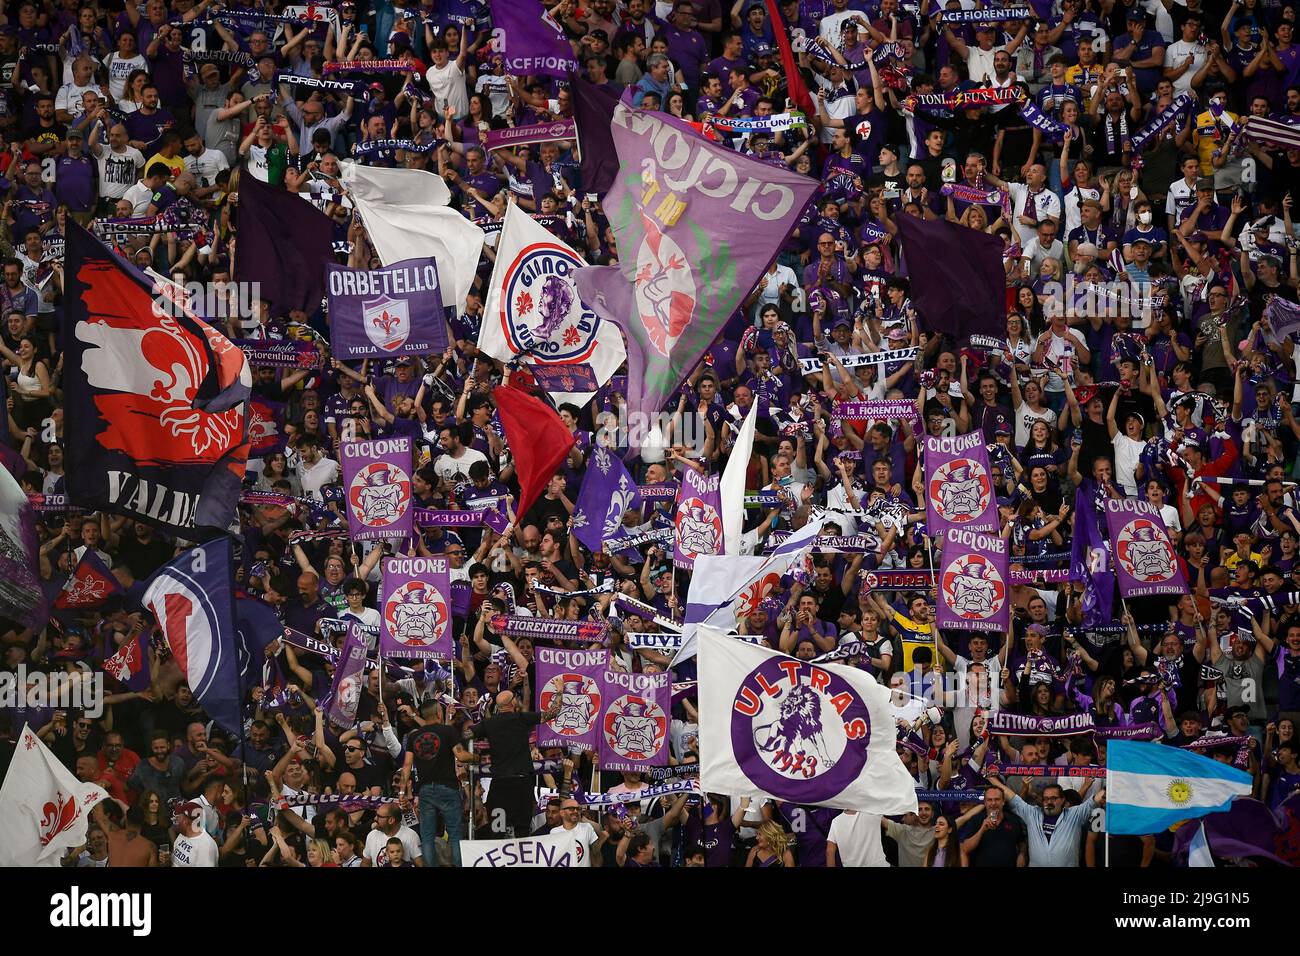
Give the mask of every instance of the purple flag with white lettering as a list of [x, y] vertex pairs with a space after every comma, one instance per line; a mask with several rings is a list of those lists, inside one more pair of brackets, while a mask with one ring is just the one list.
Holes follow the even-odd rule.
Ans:
[[652, 767], [667, 766], [669, 717], [672, 697], [671, 675], [667, 672], [651, 674], [638, 674], [607, 670], [602, 673], [600, 686], [605, 705], [600, 718], [599, 752], [601, 769], [619, 772], [640, 772]]
[[622, 255], [618, 265], [580, 268], [574, 274], [581, 300], [625, 333], [628, 359], [628, 412], [649, 419], [701, 358], [768, 267], [816, 189], [816, 181], [713, 144], [678, 119], [617, 104], [610, 124], [621, 169], [603, 203]]
[[411, 489], [412, 447], [410, 437], [343, 442], [340, 448], [341, 464], [347, 507], [350, 537], [354, 540], [405, 537], [413, 535], [413, 521]]
[[573, 533], [581, 544], [594, 553], [601, 551], [605, 542], [616, 542], [628, 536], [623, 527], [623, 517], [626, 512], [638, 509], [641, 504], [639, 489], [620, 457], [599, 445], [593, 451], [573, 513]]
[[1154, 506], [1144, 500], [1128, 498], [1108, 498], [1105, 503], [1106, 519], [1121, 596], [1125, 598], [1159, 595], [1182, 595], [1188, 593], [1188, 587], [1162, 518]]
[[346, 361], [407, 355], [420, 356], [445, 350], [448, 345], [448, 335], [439, 285], [437, 264], [434, 258], [408, 259], [377, 270], [352, 269], [330, 264], [327, 270], [331, 350], [336, 358]]
[[572, 48], [562, 29], [539, 0], [511, 0], [508, 2], [491, 4], [491, 13], [494, 25], [494, 42], [499, 41], [498, 50], [505, 55], [505, 73], [517, 75], [545, 75], [563, 78], [571, 71], [576, 71], [579, 67]]
[[1085, 583], [1085, 590], [1081, 604], [1084, 626], [1092, 626], [1110, 623], [1112, 619], [1113, 597], [1115, 578], [1107, 540], [1101, 531], [1098, 513], [1098, 501], [1104, 509], [1104, 502], [1110, 498], [1091, 478], [1085, 478], [1076, 489], [1074, 512], [1075, 523], [1073, 531], [1070, 576], [1072, 581]]
[[924, 459], [927, 517], [927, 526], [933, 529], [949, 527], [996, 533], [1001, 530], [987, 449], [982, 431], [977, 430], [965, 435], [940, 438], [929, 436], [925, 438]]
[[394, 556], [383, 559], [380, 647], [382, 654], [403, 658], [450, 660], [455, 656], [451, 627], [451, 591], [448, 559], [444, 557], [406, 557]]
[[693, 569], [695, 558], [701, 555], [717, 555], [723, 553], [723, 527], [721, 515], [720, 474], [704, 476], [692, 468], [686, 467], [677, 493], [674, 541], [674, 564], [680, 568]]
[[539, 726], [537, 745], [539, 749], [558, 746], [573, 750], [592, 751], [596, 749], [600, 732], [599, 724], [604, 698], [603, 678], [608, 664], [608, 652], [602, 649], [586, 650], [538, 646], [534, 652], [536, 671], [536, 697], [538, 709], [545, 712], [558, 694], [560, 701], [560, 711], [554, 719]]
[[950, 527], [945, 530], [941, 552], [936, 622], [939, 627], [960, 630], [1008, 632], [1010, 627], [1009, 574], [1009, 560], [1007, 542], [997, 535]]
[[351, 728], [355, 723], [358, 706], [365, 679], [365, 666], [367, 658], [367, 640], [358, 623], [352, 620], [348, 625], [347, 633], [331, 686], [328, 716], [333, 723], [344, 728]]

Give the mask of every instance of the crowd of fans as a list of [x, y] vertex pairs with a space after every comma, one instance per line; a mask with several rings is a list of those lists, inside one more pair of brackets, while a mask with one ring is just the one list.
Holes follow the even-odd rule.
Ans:
[[[1264, 0], [1031, 0], [1029, 11], [940, 21], [972, 0], [782, 0], [777, 4], [817, 108], [805, 121], [736, 133], [724, 121], [792, 113], [768, 8], [762, 0], [562, 0], [549, 14], [571, 41], [584, 78], [690, 122], [721, 143], [820, 180], [820, 192], [774, 263], [667, 406], [683, 427], [629, 460], [639, 482], [672, 482], [684, 467], [721, 472], [750, 403], [761, 403], [748, 489], [780, 492], [781, 506], [747, 511], [752, 549], [827, 510], [826, 533], [858, 537], [857, 551], [822, 551], [738, 629], [803, 660], [866, 644], [843, 660], [893, 687], [901, 756], [923, 791], [954, 791], [902, 819], [698, 793], [589, 806], [587, 794], [634, 794], [659, 780], [600, 771], [591, 754], [537, 749], [532, 641], [496, 634], [492, 614], [621, 621], [607, 640], [613, 667], [646, 673], [672, 667], [672, 652], [627, 648], [623, 633], [660, 627], [612, 606], [616, 590], [681, 621], [689, 577], [672, 569], [671, 544], [642, 546], [640, 560], [586, 550], [570, 532], [575, 500], [600, 428], [621, 401], [619, 375], [586, 406], [559, 410], [579, 441], [541, 499], [504, 530], [424, 528], [416, 545], [473, 588], [470, 613], [453, 621], [458, 657], [444, 666], [368, 677], [354, 727], [334, 727], [321, 711], [333, 665], [288, 643], [274, 647], [284, 691], [249, 688], [244, 742], [210, 723], [160, 639], [149, 641], [152, 686], [137, 693], [109, 678], [103, 714], [24, 706], [0, 712], [0, 730], [11, 742], [28, 723], [72, 772], [109, 790], [68, 865], [427, 866], [459, 863], [459, 841], [575, 830], [604, 866], [1102, 866], [1105, 810], [1094, 801], [1107, 740], [1099, 735], [1017, 737], [987, 732], [994, 710], [1053, 717], [1086, 710], [1099, 727], [1155, 723], [1165, 744], [1199, 746], [1254, 773], [1258, 797], [1275, 807], [1300, 785], [1300, 560], [1295, 468], [1300, 365], [1295, 332], [1274, 334], [1269, 300], [1297, 301], [1293, 205], [1300, 153], [1247, 139], [1240, 127], [1249, 115], [1300, 125], [1300, 57], [1293, 6]], [[6, 383], [8, 466], [30, 494], [63, 492], [62, 238], [69, 218], [89, 226], [134, 264], [236, 295], [241, 177], [296, 192], [334, 218], [339, 262], [379, 265], [339, 177], [343, 161], [427, 169], [443, 175], [464, 215], [486, 225], [515, 203], [596, 265], [618, 260], [600, 198], [583, 187], [574, 141], [484, 151], [488, 132], [572, 115], [566, 81], [505, 73], [487, 3], [436, 0], [340, 1], [327, 19], [294, 23], [281, 3], [11, 1], [0, 19], [0, 173], [4, 173], [0, 353]], [[272, 605], [285, 626], [339, 643], [338, 620], [375, 624], [382, 543], [299, 536], [336, 521], [339, 441], [404, 433], [417, 441], [416, 506], [455, 509], [518, 489], [490, 396], [507, 370], [476, 348], [493, 260], [490, 245], [445, 354], [348, 365], [332, 359], [321, 314], [275, 314], [261, 302], [222, 323], [229, 338], [311, 341], [325, 358], [318, 369], [255, 368], [255, 392], [289, 405], [288, 450], [249, 463], [247, 486], [302, 498], [302, 505], [241, 504], [239, 587]], [[989, 443], [1001, 523], [1017, 571], [1010, 633], [936, 632], [933, 591], [863, 587], [862, 572], [931, 567], [917, 439], [974, 431]], [[40, 512], [40, 574], [53, 598], [88, 548], [109, 565], [126, 592], [90, 614], [57, 612], [39, 633], [0, 622], [3, 668], [94, 674], [116, 650], [154, 627], [139, 601], [144, 583], [178, 548], [149, 524], [75, 510]], [[1116, 626], [1084, 626], [1085, 582], [1062, 580], [1076, 519], [1074, 488], [1090, 479], [1103, 495], [1145, 497], [1163, 514], [1191, 587], [1184, 598], [1114, 602]], [[1006, 338], [970, 348], [934, 331], [914, 306], [896, 238], [900, 215], [944, 218], [1004, 239]], [[321, 77], [330, 60], [403, 60], [411, 70], [373, 73], [357, 97], [279, 79]], [[1030, 122], [1016, 101], [929, 107], [913, 95], [1014, 87], [1066, 131], [1058, 140]], [[1173, 834], [1109, 839], [1109, 864], [1169, 865]], [[914, 399], [920, 422], [836, 419], [837, 401]], [[674, 703], [670, 764], [698, 761], [695, 696]], [[660, 528], [673, 503], [658, 500], [628, 518], [629, 532]], [[1241, 629], [1233, 597], [1279, 596]], [[1190, 93], [1173, 122], [1134, 148], [1137, 131]], [[916, 359], [857, 365], [860, 354], [910, 347]], [[523, 788], [534, 818], [494, 812]], [[992, 764], [1047, 766], [1051, 774], [999, 776]], [[355, 804], [300, 802], [329, 794], [377, 798]], [[421, 149], [363, 148], [374, 140], [410, 140]], [[159, 225], [147, 235], [115, 226], [126, 218]], [[679, 684], [696, 678], [690, 659], [671, 668]], [[798, 360], [819, 357], [823, 370], [804, 375]], [[1206, 747], [1211, 734], [1248, 743]]]

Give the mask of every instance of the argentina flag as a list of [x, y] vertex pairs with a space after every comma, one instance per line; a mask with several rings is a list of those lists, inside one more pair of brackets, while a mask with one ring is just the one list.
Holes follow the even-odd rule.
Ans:
[[1161, 744], [1113, 739], [1107, 749], [1107, 831], [1112, 834], [1150, 834], [1160, 832], [1181, 821], [1229, 810], [1234, 797], [1251, 795], [1252, 779], [1250, 773], [1193, 752]]

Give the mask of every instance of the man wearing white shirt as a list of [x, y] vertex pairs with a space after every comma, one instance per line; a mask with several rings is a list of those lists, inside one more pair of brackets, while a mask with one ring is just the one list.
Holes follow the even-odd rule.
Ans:
[[296, 456], [296, 467], [300, 484], [304, 492], [319, 502], [324, 503], [320, 488], [339, 480], [339, 466], [337, 462], [323, 455], [319, 446], [319, 440], [313, 435], [307, 434], [302, 437]]
[[1013, 215], [1022, 251], [1036, 238], [1039, 224], [1049, 219], [1056, 222], [1058, 235], [1062, 211], [1061, 198], [1047, 187], [1047, 170], [1041, 163], [1035, 163], [1027, 170], [1025, 183], [1007, 183], [986, 174], [986, 179], [995, 187], [1008, 189], [1013, 205]]
[[1196, 157], [1188, 157], [1183, 160], [1180, 168], [1183, 174], [1183, 178], [1175, 181], [1168, 187], [1165, 208], [1168, 232], [1172, 236], [1176, 230], [1183, 210], [1195, 204], [1196, 200], [1196, 183], [1200, 175], [1200, 163]]
[[73, 62], [73, 80], [61, 86], [56, 95], [55, 101], [56, 117], [60, 123], [70, 123], [80, 117], [84, 110], [83, 93], [93, 92], [101, 97], [105, 95], [101, 87], [93, 82], [95, 66], [94, 61], [88, 56], [82, 55]]
[[845, 810], [831, 822], [826, 841], [827, 867], [888, 867], [881, 840], [881, 815]]
[[1208, 50], [1199, 40], [1201, 29], [1201, 21], [1199, 15], [1191, 13], [1181, 26], [1181, 39], [1167, 46], [1164, 61], [1164, 76], [1173, 83], [1175, 95], [1193, 90], [1193, 80], [1205, 65], [1208, 59]]
[[453, 111], [453, 119], [460, 120], [468, 115], [469, 109], [463, 69], [467, 53], [466, 39], [469, 31], [461, 30], [459, 50], [455, 60], [451, 60], [449, 50], [444, 40], [437, 38], [429, 45], [429, 53], [432, 63], [425, 76], [440, 113], [444, 107], [450, 105]]

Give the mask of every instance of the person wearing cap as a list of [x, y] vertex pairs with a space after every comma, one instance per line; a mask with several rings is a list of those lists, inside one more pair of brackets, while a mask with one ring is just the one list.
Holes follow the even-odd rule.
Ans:
[[1132, 281], [1141, 285], [1149, 284], [1151, 280], [1149, 269], [1151, 265], [1152, 253], [1152, 245], [1147, 238], [1138, 236], [1134, 239], [1131, 245], [1132, 258], [1124, 265], [1124, 271]]
[[1229, 209], [1216, 202], [1214, 179], [1210, 176], [1203, 176], [1196, 181], [1196, 201], [1181, 212], [1178, 227], [1179, 234], [1186, 238], [1199, 232], [1209, 244], [1209, 251], [1214, 252], [1225, 238], [1222, 231], [1230, 216]]
[[173, 809], [173, 823], [177, 830], [177, 836], [172, 845], [171, 862], [172, 867], [217, 867], [219, 859], [219, 849], [216, 842], [202, 826], [204, 812], [203, 807], [198, 801], [183, 801]]
[[1143, 6], [1130, 7], [1127, 16], [1127, 34], [1115, 38], [1112, 45], [1111, 63], [1127, 69], [1131, 68], [1137, 84], [1136, 94], [1146, 97], [1151, 94], [1162, 75], [1165, 59], [1165, 45], [1162, 37], [1157, 31], [1148, 29], [1147, 14]]
[[[95, 185], [96, 171], [95, 164], [84, 152], [84, 136], [81, 130], [74, 127], [67, 132], [66, 153], [55, 161], [55, 173], [54, 194], [58, 202], [65, 204], [78, 222], [85, 223], [93, 210], [95, 195]], [[46, 296], [53, 296], [54, 289], [46, 289]]]

